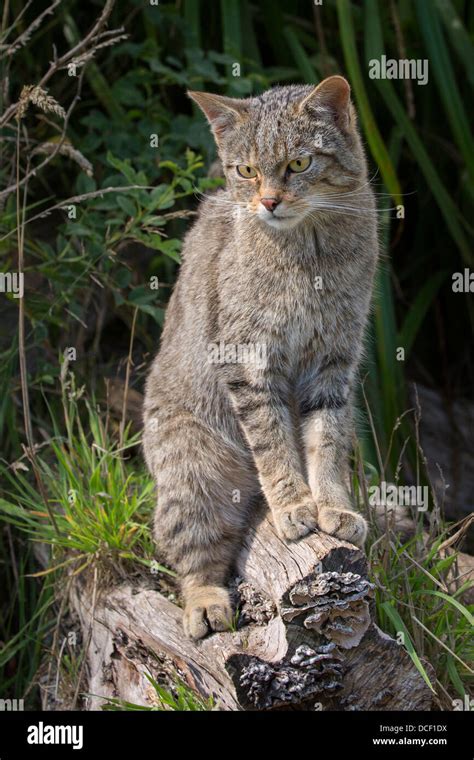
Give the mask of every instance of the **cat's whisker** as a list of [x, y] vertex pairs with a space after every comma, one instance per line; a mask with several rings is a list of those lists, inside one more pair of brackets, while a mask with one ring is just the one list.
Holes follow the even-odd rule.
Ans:
[[308, 208], [319, 208], [323, 206], [327, 206], [342, 207], [349, 208], [353, 210], [358, 210], [364, 208], [364, 206], [354, 206], [352, 207], [345, 204], [338, 203], [331, 201], [327, 201], [324, 197], [320, 196], [316, 198], [314, 197], [310, 199], [302, 199], [301, 203], [294, 204], [293, 208], [303, 211]]
[[233, 205], [238, 203], [227, 198], [223, 198], [216, 195], [207, 194], [202, 192], [198, 190], [195, 190], [194, 193], [196, 196], [200, 196], [202, 199], [213, 200], [211, 201], [225, 204], [225, 203]]
[[378, 215], [384, 214], [388, 212], [396, 209], [396, 207], [392, 207], [385, 209], [379, 209], [375, 208], [371, 209], [362, 207], [350, 206], [339, 204], [319, 202], [309, 206], [310, 209], [315, 210], [321, 209], [323, 210], [346, 211], [354, 213], [355, 215], [375, 218]]
[[[343, 215], [343, 216], [357, 218], [361, 218], [361, 214], [356, 214], [351, 212], [334, 210], [335, 209], [322, 209], [322, 211], [327, 213]], [[307, 216], [313, 221], [317, 222], [322, 216], [315, 214], [308, 214]]]
[[[339, 195], [347, 196], [356, 194], [360, 192], [364, 188], [372, 184], [373, 182], [373, 178], [369, 178], [366, 182], [351, 190], [332, 193], [323, 193], [327, 197], [331, 196], [332, 197]], [[370, 195], [374, 193], [371, 188], [366, 190], [364, 194]], [[354, 178], [343, 177], [343, 179], [352, 179]], [[382, 195], [391, 195], [388, 193], [382, 193]], [[380, 193], [376, 193], [377, 195], [381, 195]]]
[[324, 206], [331, 206], [337, 208], [342, 208], [357, 211], [362, 211], [375, 214], [384, 213], [391, 210], [396, 210], [398, 206], [393, 206], [385, 208], [377, 208], [379, 207], [368, 208], [362, 205], [361, 206], [357, 205], [351, 206], [344, 203], [342, 198], [328, 201], [327, 196], [322, 195], [316, 198], [314, 197], [310, 200], [307, 199], [303, 206], [309, 206], [312, 208], [318, 208]]
[[[373, 175], [367, 179], [368, 180], [361, 185], [360, 185], [356, 188], [353, 190], [359, 190], [369, 185], [375, 184], [374, 183], [374, 181], [378, 173], [378, 168]], [[355, 179], [354, 178], [350, 176], [346, 175], [342, 175], [341, 179], [351, 182]]]
[[247, 208], [247, 202], [235, 201], [227, 198], [223, 198], [215, 195], [210, 195], [200, 192], [202, 191], [195, 190], [195, 195], [199, 195], [203, 199], [207, 199], [212, 201], [216, 203], [220, 203], [222, 205], [229, 205], [235, 207]]
[[321, 192], [320, 195], [326, 198], [335, 198], [358, 197], [371, 197], [375, 196], [379, 197], [386, 196], [391, 197], [391, 193], [375, 193], [369, 189], [365, 191], [351, 191], [336, 193], [331, 193]]
[[[329, 196], [338, 195], [352, 195], [361, 192], [368, 184], [369, 183], [365, 183], [365, 184], [355, 188], [349, 190], [345, 190], [341, 189], [340, 191], [332, 192], [328, 192], [324, 194]], [[371, 188], [366, 191], [367, 194], [371, 194]]]

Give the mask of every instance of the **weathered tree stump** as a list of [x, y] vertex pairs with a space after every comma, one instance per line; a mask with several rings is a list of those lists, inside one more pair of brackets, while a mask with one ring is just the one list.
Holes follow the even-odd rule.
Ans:
[[234, 590], [241, 617], [236, 631], [217, 633], [195, 644], [183, 635], [181, 609], [153, 589], [124, 584], [96, 594], [94, 607], [92, 590], [79, 580], [72, 586], [71, 601], [79, 616], [88, 647], [87, 658], [89, 709], [97, 709], [110, 697], [149, 706], [157, 704], [156, 694], [144, 673], [169, 681], [178, 678], [205, 699], [211, 698], [216, 709], [229, 710], [321, 709], [340, 710], [425, 710], [431, 707], [431, 693], [405, 650], [373, 623], [373, 585], [368, 581], [366, 561], [362, 550], [320, 532], [288, 546], [279, 538], [268, 516], [261, 514], [259, 523], [249, 533], [238, 560]]

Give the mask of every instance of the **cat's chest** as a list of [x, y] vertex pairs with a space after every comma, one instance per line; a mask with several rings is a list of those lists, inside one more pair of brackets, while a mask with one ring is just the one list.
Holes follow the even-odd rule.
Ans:
[[277, 287], [267, 290], [265, 297], [260, 299], [260, 308], [269, 332], [280, 345], [280, 349], [292, 363], [297, 361], [306, 348], [309, 342], [313, 341], [317, 345], [320, 336], [327, 336], [330, 330], [333, 317], [328, 311], [327, 295], [320, 286], [320, 282], [313, 272], [290, 272], [285, 278], [281, 278]]

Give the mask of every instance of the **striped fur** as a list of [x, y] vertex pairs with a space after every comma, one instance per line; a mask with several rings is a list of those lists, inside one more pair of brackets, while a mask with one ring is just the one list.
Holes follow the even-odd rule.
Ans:
[[[334, 76], [315, 89], [306, 85], [275, 88], [256, 98], [237, 100], [201, 93], [191, 93], [210, 121], [226, 177], [226, 187], [201, 202], [199, 218], [185, 238], [181, 271], [169, 304], [161, 344], [147, 381], [144, 417], [144, 448], [146, 461], [158, 487], [153, 531], [161, 551], [180, 574], [185, 605], [184, 627], [194, 639], [227, 626], [232, 616], [226, 583], [256, 495], [263, 491], [281, 537], [295, 541], [317, 527], [362, 546], [367, 531], [362, 516], [353, 511], [347, 487], [349, 454], [352, 431], [351, 397], [369, 308], [377, 251], [375, 206], [347, 82]], [[265, 346], [265, 361], [210, 362], [210, 346]], [[287, 163], [301, 155], [312, 155], [312, 165], [302, 174], [285, 174]], [[281, 201], [278, 208], [287, 219], [275, 220], [259, 200], [270, 193]], [[338, 203], [354, 210], [341, 212], [315, 206], [315, 199], [329, 201], [347, 192]], [[246, 164], [259, 170], [256, 179], [241, 179], [235, 165]]]

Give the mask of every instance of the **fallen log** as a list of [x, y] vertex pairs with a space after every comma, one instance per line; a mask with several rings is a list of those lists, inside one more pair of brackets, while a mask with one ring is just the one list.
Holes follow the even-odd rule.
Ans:
[[112, 589], [93, 590], [80, 576], [71, 587], [71, 604], [79, 617], [87, 646], [88, 709], [99, 709], [110, 697], [146, 706], [159, 706], [159, 700], [145, 673], [159, 682], [172, 685], [178, 679], [218, 710], [430, 710], [432, 695], [404, 648], [380, 630], [373, 621], [373, 587], [367, 577], [367, 563], [362, 550], [320, 532], [288, 546], [278, 536], [268, 516], [262, 513], [256, 526], [250, 530], [239, 557], [232, 589], [240, 614], [237, 630], [214, 634], [195, 644], [183, 635], [181, 609], [152, 587], [122, 584]]

